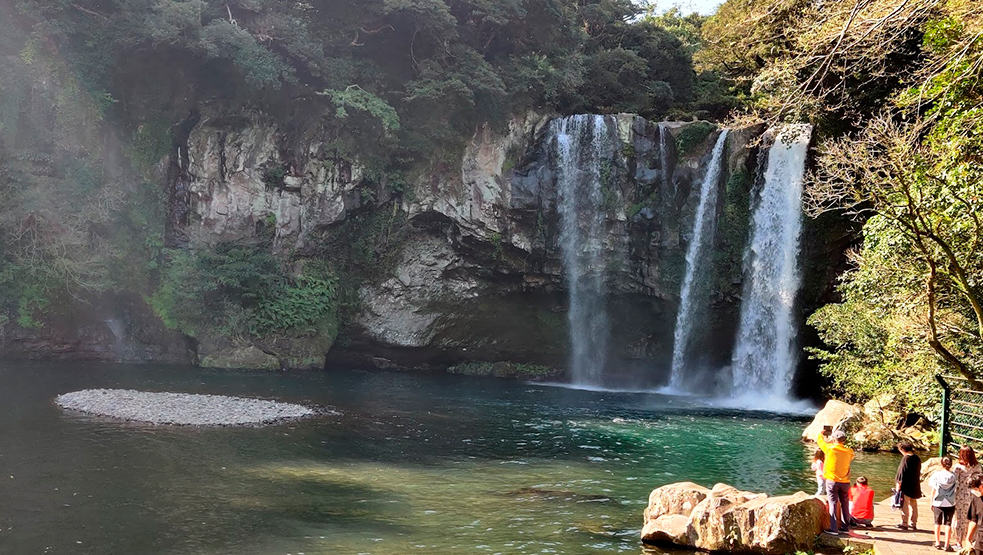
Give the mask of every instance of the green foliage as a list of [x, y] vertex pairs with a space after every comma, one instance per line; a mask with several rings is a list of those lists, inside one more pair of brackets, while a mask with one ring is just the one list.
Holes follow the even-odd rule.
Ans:
[[709, 135], [717, 129], [716, 125], [708, 122], [700, 121], [684, 126], [676, 137], [676, 143], [680, 154], [684, 156], [692, 153], [696, 147], [700, 146], [705, 141]]
[[139, 168], [152, 168], [170, 154], [172, 139], [169, 124], [164, 120], [159, 118], [139, 124], [133, 134], [131, 145], [131, 156]]
[[[196, 98], [208, 98], [235, 107], [259, 108], [272, 113], [297, 113], [312, 123], [324, 119], [347, 151], [408, 164], [422, 155], [459, 149], [481, 121], [503, 122], [507, 116], [531, 108], [541, 112], [634, 112], [657, 118], [692, 101], [691, 43], [682, 44], [683, 26], [675, 23], [676, 33], [665, 30], [657, 20], [638, 18], [638, 7], [626, 0], [588, 0], [574, 4], [560, 0], [533, 2], [522, 0], [344, 0], [312, 3], [308, 2], [197, 0], [109, 0], [86, 10], [47, 0], [24, 0], [18, 4], [22, 17], [39, 21], [30, 40], [16, 50], [30, 62], [48, 56], [51, 46], [83, 76], [79, 90], [88, 91], [110, 114], [134, 122], [133, 129], [148, 123], [151, 108], [166, 111], [171, 124], [186, 116]], [[138, 83], [135, 70], [166, 73], [171, 81], [158, 92]], [[159, 102], [145, 105], [148, 96], [160, 95]], [[693, 26], [700, 22], [691, 18], [678, 18]]]
[[364, 112], [378, 120], [383, 129], [388, 133], [399, 129], [399, 117], [397, 112], [389, 103], [377, 96], [364, 90], [360, 87], [354, 85], [342, 90], [328, 90], [318, 93], [329, 97], [336, 108], [336, 116], [340, 119], [348, 118], [348, 110], [358, 110]]
[[261, 178], [268, 191], [269, 190], [282, 190], [285, 186], [285, 179], [288, 170], [283, 164], [272, 164], [263, 169]]
[[489, 236], [489, 240], [493, 246], [494, 259], [499, 262], [504, 261], [504, 246], [502, 234], [498, 232], [492, 232]]
[[328, 327], [334, 330], [337, 326], [335, 315], [337, 310], [337, 280], [327, 272], [313, 272], [300, 276], [284, 287], [273, 296], [268, 295], [254, 308], [250, 324], [250, 332], [257, 337], [284, 331], [313, 334]]
[[278, 88], [282, 83], [293, 81], [293, 68], [284, 63], [280, 57], [257, 41], [252, 33], [226, 20], [217, 19], [210, 22], [201, 29], [200, 46], [209, 57], [231, 60], [241, 72], [246, 83], [257, 88], [268, 86]]
[[297, 278], [291, 278], [283, 272], [278, 261], [262, 245], [240, 245], [225, 243], [211, 249], [170, 251], [168, 263], [162, 274], [160, 286], [150, 299], [150, 304], [166, 326], [193, 337], [199, 337], [204, 334], [218, 334], [231, 337], [266, 337], [281, 333], [308, 334], [336, 328], [337, 300], [337, 279], [323, 265], [311, 264]]

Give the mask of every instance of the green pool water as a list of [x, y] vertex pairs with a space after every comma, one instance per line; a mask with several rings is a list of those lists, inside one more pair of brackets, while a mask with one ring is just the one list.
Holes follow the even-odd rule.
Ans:
[[[809, 449], [797, 440], [804, 424], [801, 418], [700, 408], [697, 400], [642, 393], [589, 392], [491, 379], [352, 371], [280, 373], [215, 371], [178, 367], [0, 362], [0, 553], [537, 553], [640, 552], [641, 515], [651, 488], [684, 479], [710, 486], [717, 481], [775, 494], [815, 488], [808, 467]], [[51, 403], [56, 394], [95, 386], [255, 396], [322, 406], [337, 411], [311, 420], [262, 428], [205, 428], [157, 427], [112, 421], [63, 411]], [[876, 488], [887, 492], [898, 459], [888, 455], [860, 455], [853, 472], [867, 474]]]

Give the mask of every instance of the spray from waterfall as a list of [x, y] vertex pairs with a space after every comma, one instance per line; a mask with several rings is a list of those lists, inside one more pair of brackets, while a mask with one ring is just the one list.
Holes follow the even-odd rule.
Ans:
[[604, 115], [576, 115], [551, 121], [550, 130], [555, 147], [561, 249], [568, 289], [569, 301], [570, 374], [574, 383], [584, 385], [600, 385], [607, 356], [609, 332], [605, 285], [606, 264], [604, 238], [606, 233], [605, 224], [603, 181], [614, 158], [616, 147]]
[[753, 398], [756, 404], [783, 404], [787, 402], [797, 361], [794, 316], [795, 303], [801, 280], [798, 264], [799, 242], [802, 224], [801, 202], [803, 177], [811, 128], [807, 125], [788, 125], [779, 129], [769, 150], [765, 175], [759, 198], [753, 212], [751, 235], [745, 256], [746, 264], [739, 331], [732, 361], [732, 396]]
[[723, 168], [724, 153], [728, 131], [722, 130], [713, 148], [711, 160], [702, 182], [691, 234], [685, 257], [686, 267], [680, 294], [680, 301], [675, 324], [670, 384], [673, 389], [687, 389], [685, 381], [688, 355], [693, 329], [701, 312], [702, 294], [706, 291], [693, 287], [697, 276], [706, 275], [711, 257], [712, 246], [716, 229], [716, 220], [715, 215], [720, 181]]

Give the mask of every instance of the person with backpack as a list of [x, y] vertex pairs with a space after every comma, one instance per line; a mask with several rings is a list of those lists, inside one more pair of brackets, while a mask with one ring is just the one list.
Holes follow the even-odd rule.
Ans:
[[[955, 510], [957, 480], [955, 474], [951, 471], [953, 463], [951, 458], [947, 456], [940, 460], [942, 468], [934, 472], [928, 479], [928, 483], [932, 491], [932, 508], [935, 525], [935, 548], [946, 551], [950, 551], [952, 520]], [[940, 542], [940, 537], [943, 527], [945, 540], [944, 545]]]

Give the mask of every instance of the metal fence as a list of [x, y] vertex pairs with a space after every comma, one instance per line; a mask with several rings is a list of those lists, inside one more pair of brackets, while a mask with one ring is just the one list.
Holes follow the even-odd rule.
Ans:
[[951, 449], [957, 450], [966, 444], [978, 450], [983, 446], [983, 382], [958, 376], [945, 375], [935, 377], [943, 389], [942, 413], [940, 439], [940, 456], [944, 456]]

